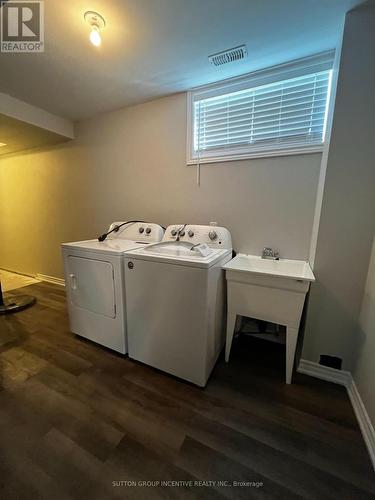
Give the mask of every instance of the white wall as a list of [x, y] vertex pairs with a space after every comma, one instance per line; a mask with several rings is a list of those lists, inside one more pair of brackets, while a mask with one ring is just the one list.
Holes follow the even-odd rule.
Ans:
[[356, 350], [361, 337], [358, 319], [363, 295], [375, 226], [375, 147], [374, 132], [375, 88], [375, 6], [369, 6], [352, 10], [346, 17], [339, 76], [323, 199], [314, 270], [318, 282], [312, 286], [307, 318], [303, 354], [303, 358], [318, 362], [320, 353], [343, 357], [343, 368], [351, 370], [354, 365]]
[[236, 250], [259, 254], [265, 245], [276, 246], [284, 257], [305, 259], [308, 255], [321, 154], [315, 154], [230, 162], [202, 167], [200, 188], [195, 184], [196, 174], [195, 167], [186, 167], [186, 94], [180, 94], [103, 115], [81, 123], [76, 128], [76, 139], [60, 147], [0, 160], [0, 235], [0, 267], [21, 272], [62, 276], [60, 242], [91, 238], [102, 232], [112, 220], [137, 218], [157, 221], [165, 225], [180, 222], [205, 223], [213, 220], [230, 228]]
[[359, 322], [360, 328], [357, 348], [356, 349], [356, 360], [353, 375], [356, 384], [371, 420], [375, 424], [375, 364], [374, 360], [375, 352], [375, 238], [372, 249], [372, 254], [369, 267], [364, 295], [362, 303]]

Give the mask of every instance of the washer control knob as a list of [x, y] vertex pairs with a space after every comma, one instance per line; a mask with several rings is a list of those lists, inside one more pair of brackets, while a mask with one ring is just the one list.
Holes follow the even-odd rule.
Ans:
[[183, 237], [185, 236], [185, 231], [181, 231], [183, 232], [180, 232], [180, 236]]
[[148, 236], [151, 232], [151, 228], [149, 227], [147, 228], [146, 229], [146, 234], [148, 234]]
[[176, 229], [172, 229], [171, 234], [172, 236], [176, 236], [177, 234], [177, 230]]
[[217, 234], [216, 231], [211, 230], [209, 233], [209, 237], [211, 240], [215, 240], [217, 238]]
[[194, 235], [194, 233], [191, 229], [190, 231], [189, 229], [188, 234], [189, 237], [193, 237]]
[[139, 228], [139, 233], [143, 234], [142, 233], [144, 232], [144, 228], [142, 227]]

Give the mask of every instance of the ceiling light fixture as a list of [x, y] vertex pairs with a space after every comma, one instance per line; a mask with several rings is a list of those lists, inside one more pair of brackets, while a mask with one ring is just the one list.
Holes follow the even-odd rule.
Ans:
[[100, 14], [94, 11], [88, 11], [84, 13], [84, 18], [91, 28], [91, 30], [89, 38], [92, 44], [97, 47], [101, 45], [101, 36], [100, 32], [104, 29], [105, 25], [106, 25], [105, 20]]

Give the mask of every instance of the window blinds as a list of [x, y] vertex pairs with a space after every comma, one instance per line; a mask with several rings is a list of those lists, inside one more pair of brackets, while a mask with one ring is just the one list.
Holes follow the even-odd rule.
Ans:
[[320, 145], [324, 142], [325, 126], [331, 74], [330, 69], [264, 85], [196, 100], [193, 104], [193, 141], [194, 153], [202, 158], [242, 152], [260, 152], [266, 150], [292, 149]]

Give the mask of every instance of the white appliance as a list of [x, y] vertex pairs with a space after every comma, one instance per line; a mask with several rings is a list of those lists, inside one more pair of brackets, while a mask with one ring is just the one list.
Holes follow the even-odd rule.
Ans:
[[148, 247], [125, 252], [125, 276], [128, 338], [130, 357], [200, 386], [205, 386], [224, 344], [225, 296], [224, 272], [221, 267], [232, 258], [231, 236], [227, 228], [198, 225], [174, 225], [168, 227], [162, 242]]
[[[131, 223], [110, 234], [105, 241], [91, 240], [62, 244], [66, 289], [70, 324], [70, 328], [72, 332], [123, 354], [127, 353], [126, 319], [124, 289], [123, 256], [124, 252], [131, 249], [141, 248], [148, 244], [157, 242], [162, 239], [164, 231], [160, 225], [149, 223]], [[110, 230], [123, 222], [115, 222], [110, 225]]]

